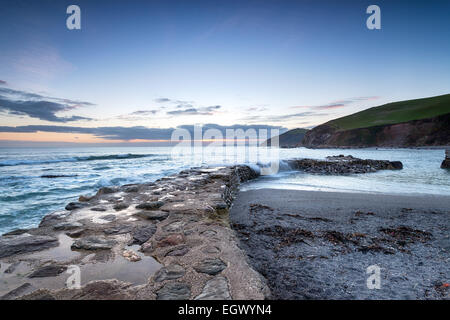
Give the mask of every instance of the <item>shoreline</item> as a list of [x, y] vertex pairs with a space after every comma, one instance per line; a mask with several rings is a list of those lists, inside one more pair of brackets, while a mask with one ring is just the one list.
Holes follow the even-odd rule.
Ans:
[[[80, 196], [79, 201], [67, 204], [65, 211], [54, 212], [44, 217], [38, 228], [13, 231], [0, 237], [0, 281], [6, 284], [0, 293], [2, 299], [254, 299], [262, 300], [271, 296], [266, 280], [250, 266], [247, 255], [239, 246], [237, 235], [229, 226], [229, 210], [241, 183], [256, 178], [259, 174], [249, 167], [242, 166], [192, 168], [150, 183], [101, 188], [94, 197]], [[289, 160], [296, 169], [328, 174], [366, 173], [381, 170], [401, 170], [401, 163], [379, 160], [365, 160], [353, 158], [349, 161], [321, 161], [309, 159]], [[71, 265], [79, 266], [81, 275], [81, 288], [73, 289], [66, 288], [67, 272]], [[142, 275], [139, 279], [129, 278], [130, 273]]]
[[[238, 233], [241, 245], [248, 255], [252, 266], [265, 277], [274, 299], [449, 299], [449, 289], [441, 285], [449, 282], [450, 224], [450, 196], [428, 196], [412, 197], [408, 196], [269, 189], [243, 191], [239, 193], [230, 212], [233, 229]], [[378, 264], [381, 268], [381, 290], [369, 290], [366, 285], [366, 267]]]

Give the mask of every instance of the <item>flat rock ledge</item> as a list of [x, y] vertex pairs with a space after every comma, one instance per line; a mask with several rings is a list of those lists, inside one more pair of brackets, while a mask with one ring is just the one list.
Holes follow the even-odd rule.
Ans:
[[[0, 289], [0, 299], [206, 299], [264, 299], [270, 297], [270, 291], [264, 278], [250, 266], [247, 255], [240, 249], [238, 237], [230, 227], [228, 211], [241, 183], [259, 177], [258, 173], [247, 165], [193, 168], [149, 183], [102, 188], [93, 196], [80, 196], [79, 202], [70, 202], [63, 211], [54, 212], [44, 217], [37, 228], [26, 230], [16, 230], [0, 237], [0, 277], [14, 277], [23, 279]], [[294, 169], [326, 174], [363, 173], [386, 169], [402, 169], [402, 163], [378, 160], [364, 160], [337, 156], [326, 161], [303, 159], [288, 160], [288, 164]], [[67, 274], [73, 266], [80, 266], [82, 271], [95, 269], [101, 262], [106, 275], [109, 265], [114, 266], [110, 279], [101, 278], [90, 281], [75, 289], [66, 287]], [[120, 270], [129, 270], [146, 259], [159, 266], [139, 283], [132, 283], [122, 278], [123, 274]], [[117, 268], [117, 260], [121, 267]]]
[[[239, 248], [237, 237], [229, 226], [228, 211], [240, 183], [257, 177], [258, 173], [247, 166], [229, 166], [231, 167], [193, 168], [151, 183], [100, 189], [95, 196], [81, 196], [78, 202], [72, 202], [66, 206], [65, 210], [52, 213], [44, 217], [38, 228], [14, 231], [0, 237], [0, 277], [13, 277], [15, 273], [22, 275], [23, 282], [19, 282], [5, 291], [0, 290], [0, 299], [234, 299], [265, 299], [271, 295], [263, 277], [249, 265], [246, 254]], [[81, 288], [71, 290], [65, 286], [72, 265], [80, 266], [82, 279], [85, 270], [96, 270], [95, 266], [100, 264], [108, 272], [108, 265], [119, 270], [105, 281], [101, 278], [82, 284]], [[131, 283], [122, 278], [123, 271], [140, 263], [146, 258], [161, 266], [149, 274], [143, 283]], [[119, 259], [122, 267], [113, 264]]]

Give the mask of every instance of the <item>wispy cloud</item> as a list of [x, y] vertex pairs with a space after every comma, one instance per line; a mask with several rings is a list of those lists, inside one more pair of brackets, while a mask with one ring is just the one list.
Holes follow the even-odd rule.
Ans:
[[311, 105], [295, 106], [289, 107], [294, 109], [305, 108], [321, 110], [342, 108], [353, 103], [362, 101], [375, 100], [380, 98], [376, 96], [370, 96], [368, 97], [359, 97], [342, 100], [339, 100], [331, 102], [327, 104], [321, 105], [314, 105], [316, 106]]
[[8, 83], [6, 81], [2, 80], [0, 80], [0, 85], [5, 85]]
[[189, 108], [181, 110], [177, 110], [169, 111], [166, 113], [169, 115], [213, 115], [217, 110], [222, 108], [219, 104], [215, 106], [204, 107], [198, 108]]
[[158, 103], [175, 105], [178, 108], [187, 107], [191, 107], [194, 102], [192, 101], [183, 100], [166, 98], [158, 98], [154, 100], [154, 101]]
[[311, 116], [321, 116], [328, 115], [325, 113], [319, 113], [312, 111], [307, 111], [303, 112], [291, 114], [281, 115], [254, 115], [245, 117], [240, 120], [248, 122], [250, 123], [265, 122], [272, 123], [283, 122], [291, 120], [295, 120], [304, 119]]
[[[125, 141], [136, 140], [170, 140], [173, 132], [176, 128], [150, 128], [141, 126], [129, 127], [123, 127], [119, 126], [115, 127], [100, 127], [92, 128], [68, 126], [38, 125], [30, 125], [26, 126], [19, 126], [15, 127], [7, 126], [0, 126], [0, 132], [17, 133], [32, 133], [41, 132], [62, 133], [85, 134], [90, 134], [102, 139], [111, 140], [121, 140]], [[269, 131], [272, 129], [277, 129], [284, 133], [287, 129], [280, 126], [258, 125], [243, 125], [237, 124], [230, 126], [223, 126], [216, 124], [207, 124], [203, 126], [203, 130], [212, 129], [216, 129], [222, 132], [223, 135], [226, 136], [226, 129], [242, 129], [245, 131], [249, 129], [253, 129], [257, 130], [262, 129], [266, 129]], [[177, 128], [186, 129], [191, 133], [191, 137], [193, 137], [194, 127], [193, 125], [184, 125]]]
[[0, 111], [9, 115], [20, 116], [26, 116], [52, 122], [69, 122], [83, 120], [92, 120], [91, 118], [76, 116], [65, 117], [57, 116], [57, 113], [71, 111], [77, 108], [85, 106], [93, 106], [94, 104], [89, 102], [69, 99], [44, 96], [34, 93], [6, 88], [0, 88]]

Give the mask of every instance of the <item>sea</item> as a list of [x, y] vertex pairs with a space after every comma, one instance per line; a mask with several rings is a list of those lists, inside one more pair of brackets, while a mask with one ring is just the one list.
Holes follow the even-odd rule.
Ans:
[[[186, 148], [181, 152], [171, 147], [87, 147], [65, 148], [0, 148], [0, 234], [17, 229], [36, 227], [45, 215], [54, 211], [63, 210], [67, 202], [76, 201], [80, 195], [93, 195], [100, 187], [139, 183], [147, 183], [191, 167], [206, 165], [218, 166], [233, 164], [248, 164], [257, 170], [272, 163], [277, 163], [276, 170], [242, 186], [242, 190], [268, 188], [362, 193], [450, 195], [450, 170], [439, 168], [445, 153], [444, 149], [317, 149], [295, 148], [287, 149], [252, 147], [241, 146], [231, 150], [218, 147], [212, 150]], [[373, 173], [338, 176], [310, 174], [290, 170], [283, 160], [298, 158], [326, 159], [324, 157], [341, 154], [350, 155], [360, 158], [399, 161], [403, 162], [403, 169], [396, 171], [386, 170]]]

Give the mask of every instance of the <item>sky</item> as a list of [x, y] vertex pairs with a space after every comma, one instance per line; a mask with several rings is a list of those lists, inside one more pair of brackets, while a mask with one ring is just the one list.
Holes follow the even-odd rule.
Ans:
[[[282, 1], [210, 0], [118, 1], [92, 0], [86, 1], [0, 0], [0, 147], [26, 141], [38, 144], [45, 142], [89, 143], [158, 141], [168, 139], [173, 129], [181, 126], [204, 125], [222, 130], [227, 127], [292, 129], [301, 127], [310, 128], [335, 118], [389, 102], [447, 94], [450, 90], [450, 1], [317, 1], [312, 0]], [[69, 30], [66, 26], [67, 6], [77, 4], [81, 10], [81, 30]], [[381, 10], [381, 29], [369, 30], [366, 25], [368, 5], [377, 4]]]

